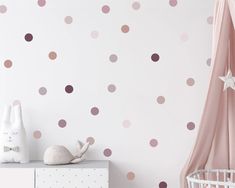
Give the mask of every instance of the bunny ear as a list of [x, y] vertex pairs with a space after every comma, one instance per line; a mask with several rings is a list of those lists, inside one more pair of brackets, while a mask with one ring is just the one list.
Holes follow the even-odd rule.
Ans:
[[14, 112], [15, 122], [22, 122], [22, 114], [21, 105], [19, 104], [16, 105], [12, 108], [14, 108]]
[[7, 105], [4, 110], [2, 120], [4, 127], [6, 124], [4, 123], [10, 123], [11, 110], [11, 106]]

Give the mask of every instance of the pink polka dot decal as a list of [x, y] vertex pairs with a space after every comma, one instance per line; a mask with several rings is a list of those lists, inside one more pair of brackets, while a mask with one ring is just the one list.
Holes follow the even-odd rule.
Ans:
[[99, 32], [95, 30], [91, 32], [91, 36], [93, 39], [97, 39], [99, 36]]
[[48, 55], [49, 59], [54, 60], [57, 58], [57, 53], [53, 51], [51, 51]]
[[99, 108], [97, 107], [92, 107], [90, 113], [91, 111], [91, 114], [95, 116], [99, 114]]
[[158, 145], [158, 141], [155, 139], [151, 139], [149, 142], [150, 146], [152, 147], [156, 147]]
[[62, 120], [59, 120], [58, 125], [60, 128], [65, 128], [67, 124], [67, 123], [64, 119], [60, 119]]
[[158, 62], [160, 58], [160, 56], [156, 53], [155, 53], [151, 55], [151, 60], [154, 62]]
[[11, 60], [5, 60], [4, 63], [5, 68], [9, 68], [8, 69], [12, 67], [13, 64]]
[[73, 90], [74, 90], [72, 85], [67, 85], [65, 88], [65, 92], [69, 94], [73, 92]]
[[40, 131], [39, 130], [35, 130], [37, 131], [34, 131], [33, 136], [35, 139], [40, 139], [42, 135]]
[[3, 14], [7, 12], [7, 7], [4, 5], [0, 5], [0, 13]]
[[139, 10], [141, 5], [140, 4], [138, 1], [134, 1], [136, 2], [133, 2], [132, 7], [134, 10]]
[[93, 137], [89, 137], [86, 139], [87, 143], [88, 141], [90, 145], [93, 145], [95, 143], [95, 139]]
[[213, 24], [213, 16], [209, 16], [207, 19], [207, 23], [211, 25]]
[[112, 154], [112, 150], [108, 148], [106, 148], [103, 153], [105, 157], [110, 157]]
[[111, 54], [109, 57], [110, 62], [114, 63], [117, 62], [118, 58], [119, 57], [115, 54]]
[[122, 123], [123, 127], [126, 128], [130, 128], [131, 127], [131, 123], [130, 120], [124, 120]]
[[110, 11], [110, 7], [108, 5], [104, 5], [102, 8], [102, 12], [105, 14], [108, 14]]
[[110, 93], [112, 93], [116, 91], [116, 86], [114, 84], [110, 84], [110, 86], [109, 84], [107, 88]]
[[193, 86], [195, 84], [195, 80], [192, 78], [188, 78], [186, 82], [188, 86]]
[[135, 179], [135, 173], [133, 172], [128, 172], [127, 174], [127, 178], [130, 182], [131, 181]]
[[38, 4], [41, 8], [42, 7], [46, 5], [46, 0], [38, 0]]
[[165, 97], [164, 96], [161, 96], [157, 97], [157, 103], [160, 104], [164, 104], [165, 102]]
[[70, 16], [66, 16], [64, 19], [65, 23], [67, 24], [71, 24], [73, 22], [73, 18]]
[[46, 95], [47, 91], [48, 90], [44, 87], [40, 87], [39, 90], [39, 94], [42, 95]]
[[169, 0], [169, 2], [170, 6], [175, 7], [177, 4], [178, 3], [177, 0]]
[[121, 27], [121, 31], [124, 33], [128, 33], [130, 29], [128, 25], [124, 25]]
[[33, 35], [31, 33], [27, 33], [24, 38], [26, 38], [24, 39], [28, 42], [31, 42], [33, 39]]
[[191, 122], [190, 121], [187, 125], [187, 129], [190, 130], [194, 130], [195, 128], [195, 123]]
[[163, 181], [159, 183], [159, 188], [167, 188], [167, 183], [164, 181]]

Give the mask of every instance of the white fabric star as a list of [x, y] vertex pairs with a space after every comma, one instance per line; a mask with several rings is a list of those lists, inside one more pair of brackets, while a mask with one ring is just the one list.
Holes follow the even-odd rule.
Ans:
[[224, 91], [228, 88], [233, 88], [231, 89], [235, 90], [235, 76], [234, 78], [231, 71], [229, 68], [227, 75], [223, 77], [219, 77], [224, 83]]

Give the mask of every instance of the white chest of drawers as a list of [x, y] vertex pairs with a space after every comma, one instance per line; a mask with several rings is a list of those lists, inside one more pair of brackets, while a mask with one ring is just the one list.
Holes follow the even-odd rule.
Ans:
[[89, 161], [84, 161], [78, 164], [65, 165], [53, 166], [48, 166], [39, 161], [35, 161], [28, 164], [0, 164], [0, 188], [15, 188], [19, 187], [26, 188], [109, 188], [109, 161], [91, 161], [87, 160]]

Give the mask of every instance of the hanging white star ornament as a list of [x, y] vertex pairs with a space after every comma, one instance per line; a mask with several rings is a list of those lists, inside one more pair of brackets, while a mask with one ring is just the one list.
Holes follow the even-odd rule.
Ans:
[[233, 88], [231, 89], [235, 90], [235, 76], [234, 78], [231, 71], [229, 68], [227, 75], [223, 77], [219, 77], [224, 83], [224, 91], [228, 88]]

